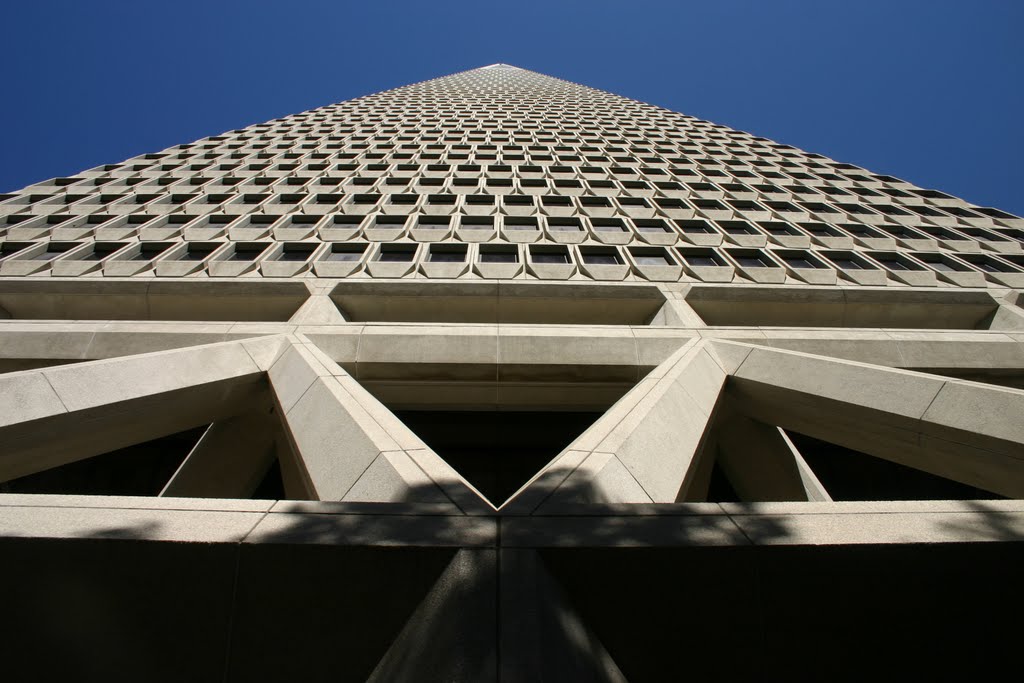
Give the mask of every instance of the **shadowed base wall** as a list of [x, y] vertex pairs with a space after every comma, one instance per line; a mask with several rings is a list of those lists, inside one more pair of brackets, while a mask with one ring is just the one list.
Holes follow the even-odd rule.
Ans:
[[[629, 680], [851, 680], [909, 675], [916, 678], [965, 679], [1012, 669], [1018, 637], [1001, 616], [1021, 613], [1024, 595], [1016, 575], [1024, 557], [1023, 543], [651, 548], [479, 548], [322, 546], [305, 544], [181, 543], [126, 539], [5, 539], [0, 540], [0, 576], [7, 588], [3, 624], [4, 666], [8, 680], [201, 681], [246, 680], [365, 680], [377, 667], [380, 680], [400, 674], [405, 680], [531, 680], [538, 674], [582, 680], [615, 680], [615, 667]], [[533, 630], [562, 647], [531, 646]], [[606, 652], [615, 663], [605, 668], [594, 651]]]

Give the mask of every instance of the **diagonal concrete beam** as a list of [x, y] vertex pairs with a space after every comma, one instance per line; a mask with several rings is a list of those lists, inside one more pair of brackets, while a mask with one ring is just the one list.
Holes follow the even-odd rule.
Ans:
[[549, 511], [565, 505], [593, 502], [643, 503], [676, 501], [685, 490], [688, 479], [693, 477], [707, 428], [712, 419], [727, 373], [717, 359], [708, 353], [706, 341], [687, 343], [630, 391], [502, 508], [519, 513]]
[[1024, 497], [1024, 398], [1024, 391], [801, 353], [718, 341], [717, 347], [747, 347], [748, 353], [729, 382], [729, 393], [737, 408], [754, 419], [1010, 497]]
[[240, 342], [228, 342], [9, 374], [0, 377], [0, 481], [12, 479], [248, 412], [266, 403], [266, 384], [263, 371]]
[[433, 452], [386, 408], [329, 358], [306, 340], [297, 337], [271, 367], [268, 376], [291, 445], [300, 463], [308, 487], [319, 500], [394, 502], [448, 502], [465, 511], [493, 511], [493, 507]]

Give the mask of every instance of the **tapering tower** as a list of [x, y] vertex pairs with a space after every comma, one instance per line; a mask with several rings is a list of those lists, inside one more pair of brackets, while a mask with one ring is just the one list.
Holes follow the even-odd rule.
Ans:
[[1015, 643], [994, 614], [1024, 608], [1017, 576], [1024, 530], [1024, 219], [719, 125], [516, 67], [498, 64], [323, 107], [33, 185], [0, 198], [0, 574], [6, 580], [4, 665], [18, 677], [120, 680], [500, 680], [863, 679], [885, 673], [971, 677], [1015, 664]]

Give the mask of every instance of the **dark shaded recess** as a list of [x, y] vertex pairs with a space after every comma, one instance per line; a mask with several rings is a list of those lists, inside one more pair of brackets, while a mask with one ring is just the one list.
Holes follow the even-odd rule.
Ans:
[[[435, 322], [547, 324], [646, 325], [665, 304], [665, 297], [652, 285], [626, 284], [607, 285], [566, 283], [455, 283], [422, 282], [390, 283], [353, 281], [340, 282], [331, 292], [331, 298], [348, 320], [359, 322]], [[570, 263], [568, 252], [560, 246], [559, 263]], [[534, 256], [548, 252], [532, 251]]]
[[83, 362], [82, 360], [74, 359], [27, 359], [20, 358], [16, 359], [0, 359], [0, 373], [17, 372], [47, 367], [53, 367]]
[[986, 368], [954, 369], [942, 369], [929, 368], [925, 369], [913, 369], [917, 372], [923, 372], [931, 374], [1017, 389], [1024, 389], [1024, 371], [1017, 369]]
[[793, 432], [787, 431], [788, 436], [834, 500], [840, 501], [901, 500], [972, 500], [1005, 498], [1000, 495], [910, 467]]
[[[1018, 543], [968, 544], [817, 546], [722, 548], [566, 549], [543, 551], [544, 560], [630, 682], [686, 680], [713, 681], [771, 680], [788, 681], [940, 680], [984, 680], [1018, 668], [1018, 633], [993, 614], [1017, 614], [1024, 606], [1024, 593], [1015, 574], [1024, 558], [1024, 545]], [[775, 531], [784, 540], [784, 528]]]
[[500, 505], [592, 424], [603, 413], [597, 412], [474, 411], [399, 411], [395, 414], [440, 456], [444, 459], [495, 505]]
[[741, 502], [741, 498], [735, 490], [728, 478], [718, 463], [716, 462], [713, 467], [709, 483], [706, 501], [711, 502]]
[[[241, 549], [227, 681], [366, 681], [456, 552], [451, 549], [372, 548], [319, 545], [254, 544]], [[325, 519], [323, 532], [326, 540], [337, 534], [336, 522]]]
[[764, 680], [762, 665], [752, 648], [759, 646], [760, 630], [754, 569], [744, 549], [728, 548], [712, 554], [671, 549], [585, 549], [541, 551], [543, 559], [576, 608], [630, 682], [655, 681]]
[[280, 465], [280, 461], [275, 458], [271, 464], [266, 474], [250, 497], [256, 499], [283, 500], [287, 498], [284, 487], [283, 478]]
[[95, 456], [29, 475], [0, 484], [0, 493], [76, 494], [95, 495], [157, 496], [206, 430], [203, 426]]
[[0, 640], [3, 644], [3, 680], [8, 681], [80, 681], [178, 683], [182, 681], [223, 683], [237, 547], [229, 544], [148, 542], [130, 539], [152, 532], [152, 524], [130, 525], [121, 528], [104, 527], [102, 533], [117, 539], [34, 539], [0, 538], [0, 580], [6, 587], [3, 611], [8, 617], [0, 621]]

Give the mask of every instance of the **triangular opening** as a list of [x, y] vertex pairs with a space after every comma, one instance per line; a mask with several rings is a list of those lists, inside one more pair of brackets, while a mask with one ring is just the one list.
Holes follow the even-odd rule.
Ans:
[[257, 486], [250, 498], [254, 499], [281, 500], [289, 498], [287, 497], [281, 465], [279, 458], [275, 458], [268, 469], [266, 474]]
[[724, 502], [741, 502], [742, 500], [720, 464], [716, 461], [712, 467], [706, 499], [707, 502], [723, 503]]
[[493, 504], [498, 507], [562, 451], [604, 413], [597, 411], [465, 411], [403, 410], [394, 413], [431, 448]]
[[211, 498], [276, 500], [310, 498], [301, 480], [300, 465], [285, 440], [276, 411], [271, 408], [265, 408], [213, 423], [160, 493], [164, 497]]
[[156, 496], [206, 431], [206, 425], [144, 442], [0, 483], [0, 493], [93, 495]]
[[789, 438], [834, 500], [841, 501], [918, 500], [964, 500], [1005, 498], [1000, 495], [910, 467], [795, 432], [787, 431]]

